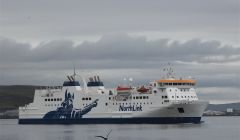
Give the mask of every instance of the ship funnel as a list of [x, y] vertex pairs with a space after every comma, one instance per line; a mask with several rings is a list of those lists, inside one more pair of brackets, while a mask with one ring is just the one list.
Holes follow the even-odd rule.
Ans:
[[75, 81], [74, 77], [72, 76], [70, 76], [71, 80], [74, 81]]
[[90, 82], [93, 82], [93, 78], [91, 76], [89, 79]]
[[71, 83], [72, 81], [72, 80], [70, 76], [67, 76], [67, 78], [68, 78]]

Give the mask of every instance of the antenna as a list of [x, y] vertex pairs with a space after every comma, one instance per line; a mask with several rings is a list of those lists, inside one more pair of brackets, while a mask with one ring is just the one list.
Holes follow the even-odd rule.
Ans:
[[163, 71], [166, 71], [166, 77], [169, 78], [174, 78], [174, 74], [175, 74], [170, 62], [168, 62], [168, 67], [163, 69]]
[[75, 71], [75, 63], [74, 65], [74, 71], [73, 76], [75, 81], [76, 72]]

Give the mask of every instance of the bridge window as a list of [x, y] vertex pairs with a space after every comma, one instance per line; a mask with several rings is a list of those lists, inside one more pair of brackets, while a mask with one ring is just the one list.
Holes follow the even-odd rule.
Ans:
[[136, 95], [136, 99], [139, 99], [138, 95], [137, 97]]
[[54, 98], [54, 101], [56, 101], [56, 98]]
[[89, 100], [91, 100], [91, 97], [89, 97]]
[[108, 104], [109, 103], [105, 103], [106, 107]]
[[53, 101], [53, 99], [50, 100]]
[[47, 99], [44, 100], [47, 101]]
[[142, 96], [140, 96], [140, 99], [142, 99]]

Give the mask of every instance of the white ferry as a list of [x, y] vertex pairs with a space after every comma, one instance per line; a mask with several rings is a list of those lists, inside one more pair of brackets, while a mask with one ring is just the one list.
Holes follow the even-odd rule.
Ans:
[[100, 80], [99, 76], [90, 77], [88, 83], [83, 80], [83, 87], [75, 78], [75, 71], [73, 76], [67, 76], [68, 80], [64, 82], [62, 87], [41, 89], [36, 89], [33, 102], [23, 107], [19, 107], [19, 124], [159, 124], [182, 123], [200, 123], [202, 115], [208, 104], [208, 101], [201, 101], [197, 98], [195, 87], [196, 81], [191, 79], [185, 79], [175, 78], [169, 74], [167, 77], [162, 79], [151, 82], [148, 86], [135, 87], [127, 86], [120, 86], [115, 89], [105, 89], [103, 82]]

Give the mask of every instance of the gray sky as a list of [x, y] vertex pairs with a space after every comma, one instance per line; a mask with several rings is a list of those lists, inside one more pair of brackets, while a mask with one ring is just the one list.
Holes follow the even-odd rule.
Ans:
[[191, 76], [198, 80], [198, 84], [199, 96], [203, 98], [218, 99], [240, 99], [240, 78], [239, 74], [240, 68], [240, 0], [180, 0], [137, 0], [105, 1], [53, 0], [49, 1], [21, 0], [0, 0], [0, 84], [10, 85], [14, 84], [55, 85], [60, 85], [65, 78], [65, 75], [70, 73], [74, 62], [80, 74], [87, 76], [94, 74], [99, 74], [105, 82], [105, 86], [112, 87], [122, 82], [124, 77], [133, 77], [136, 84], [140, 84], [161, 78], [163, 74], [162, 69], [169, 62], [173, 63], [177, 75], [183, 77], [187, 77]]

